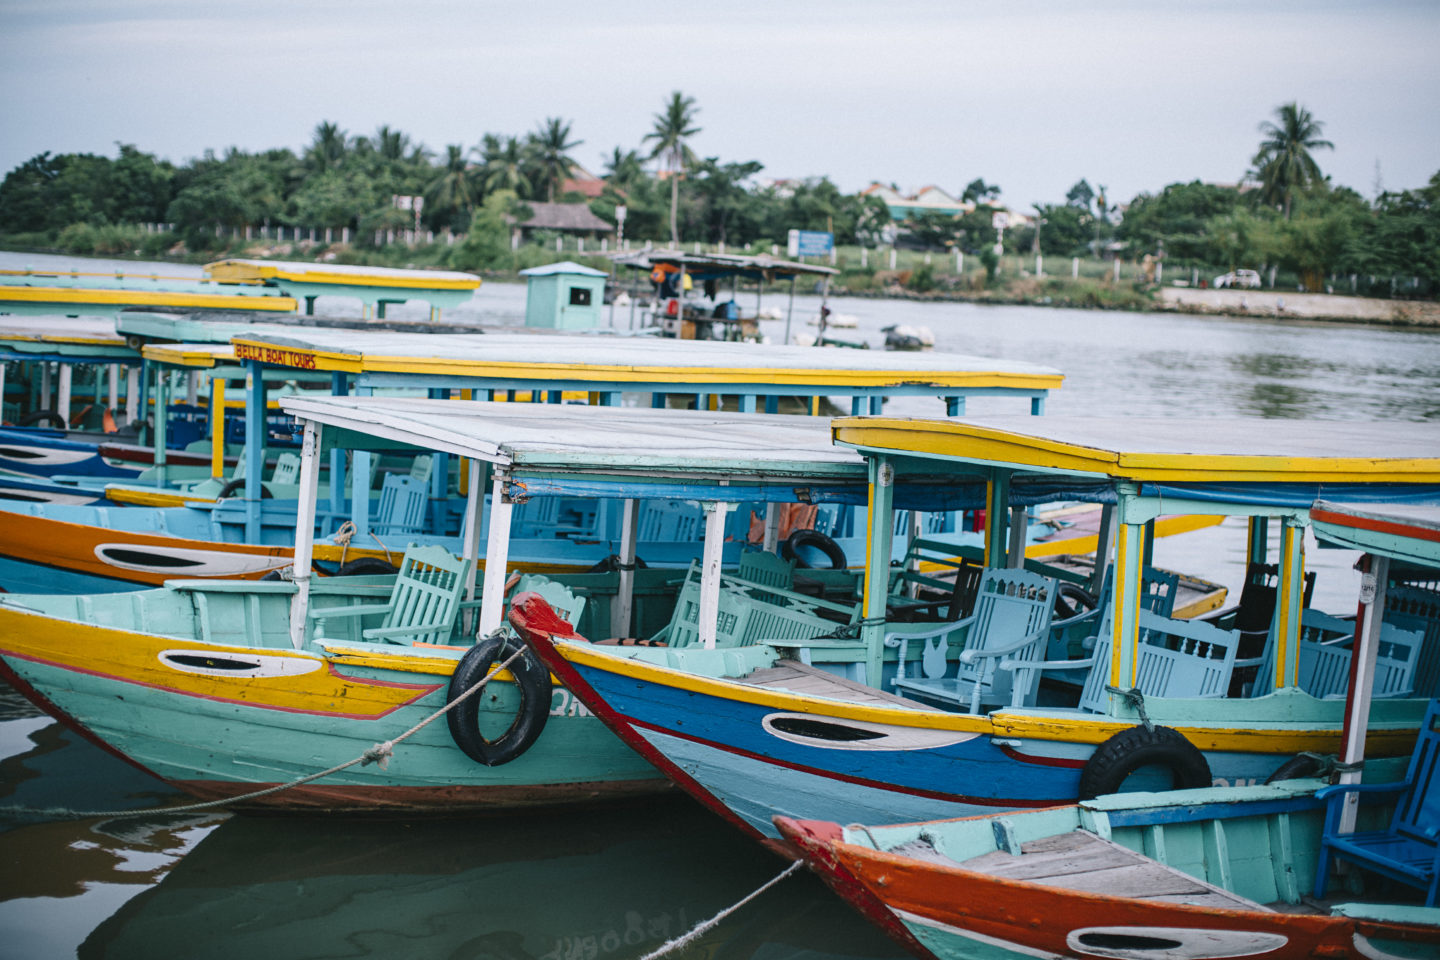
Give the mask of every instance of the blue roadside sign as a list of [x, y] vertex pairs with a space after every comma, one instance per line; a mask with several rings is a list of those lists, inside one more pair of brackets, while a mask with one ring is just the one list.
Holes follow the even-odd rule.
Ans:
[[834, 250], [834, 235], [830, 232], [795, 230], [788, 231], [787, 254], [792, 257], [801, 256], [809, 256], [820, 257], [827, 256]]

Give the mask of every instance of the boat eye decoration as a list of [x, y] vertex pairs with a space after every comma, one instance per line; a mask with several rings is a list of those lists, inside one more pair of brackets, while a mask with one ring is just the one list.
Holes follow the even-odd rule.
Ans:
[[976, 733], [916, 728], [841, 718], [787, 712], [769, 714], [762, 721], [763, 728], [773, 736], [794, 744], [836, 750], [929, 750], [965, 742], [980, 735]]
[[1128, 960], [1217, 960], [1248, 957], [1269, 953], [1285, 945], [1289, 938], [1278, 934], [1256, 931], [1170, 927], [1128, 926], [1104, 926], [1072, 930], [1067, 937], [1067, 947], [1079, 956]]
[[222, 653], [191, 649], [171, 649], [160, 652], [158, 658], [162, 664], [180, 672], [204, 676], [232, 678], [238, 677], [259, 678], [293, 677], [313, 672], [321, 668], [321, 660], [301, 657], [286, 657], [230, 651]]
[[175, 546], [111, 542], [94, 546], [95, 557], [108, 565], [127, 570], [170, 576], [181, 574], [189, 576], [240, 576], [261, 574], [291, 564], [291, 558], [213, 549], [199, 549]]

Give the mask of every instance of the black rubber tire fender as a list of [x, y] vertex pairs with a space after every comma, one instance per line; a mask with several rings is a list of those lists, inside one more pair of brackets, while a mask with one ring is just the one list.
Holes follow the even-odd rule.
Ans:
[[479, 729], [480, 704], [487, 691], [472, 694], [447, 713], [447, 722], [453, 739], [463, 752], [473, 760], [487, 766], [495, 766], [510, 762], [523, 754], [541, 735], [549, 716], [552, 689], [549, 672], [528, 648], [523, 648], [517, 638], [502, 633], [481, 640], [463, 656], [452, 677], [447, 696], [447, 703], [453, 701], [485, 676], [495, 664], [507, 659], [519, 648], [525, 652], [509, 666], [521, 698], [521, 703], [514, 719], [505, 732], [493, 740], [486, 737]]
[[[244, 478], [233, 479], [225, 484], [217, 495], [217, 499], [225, 499], [230, 497], [238, 491], [243, 493], [245, 482]], [[272, 493], [261, 483], [261, 499], [269, 499], [273, 498]]]
[[803, 569], [814, 569], [800, 551], [807, 548], [820, 550], [829, 559], [832, 569], [845, 569], [848, 565], [844, 550], [829, 536], [811, 529], [803, 529], [792, 532], [781, 545], [781, 558], [795, 561], [797, 567]]
[[1142, 767], [1162, 766], [1171, 770], [1173, 789], [1209, 787], [1212, 783], [1211, 771], [1203, 753], [1176, 730], [1161, 725], [1149, 730], [1143, 726], [1134, 726], [1113, 735], [1098, 747], [1082, 770], [1079, 788], [1079, 800], [1086, 800], [1118, 791], [1127, 777]]
[[39, 410], [21, 417], [16, 426], [33, 426], [48, 423], [55, 428], [63, 431], [68, 429], [68, 424], [58, 412], [53, 410]]
[[1080, 586], [1069, 582], [1060, 582], [1055, 590], [1053, 619], [1065, 619], [1092, 610], [1097, 606], [1098, 600], [1094, 594]]
[[333, 576], [393, 575], [398, 573], [398, 568], [392, 564], [378, 557], [362, 557], [344, 562], [335, 572]]
[[[619, 571], [621, 564], [621, 560], [619, 554], [610, 554], [590, 567], [586, 573], [609, 573]], [[647, 569], [648, 565], [643, 559], [637, 556], [634, 565], [636, 569]]]

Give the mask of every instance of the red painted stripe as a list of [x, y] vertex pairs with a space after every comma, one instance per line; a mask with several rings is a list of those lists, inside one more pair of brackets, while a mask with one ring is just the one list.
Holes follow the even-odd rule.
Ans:
[[1007, 756], [1019, 762], [1045, 766], [1081, 769], [1086, 765], [1087, 761], [1068, 758], [1054, 757], [1024, 754], [1008, 746], [1000, 746], [1001, 751]]
[[1432, 528], [1416, 526], [1402, 521], [1390, 521], [1320, 510], [1316, 511], [1312, 510], [1313, 519], [1345, 527], [1395, 535], [1410, 539], [1433, 542], [1440, 542], [1440, 531]]

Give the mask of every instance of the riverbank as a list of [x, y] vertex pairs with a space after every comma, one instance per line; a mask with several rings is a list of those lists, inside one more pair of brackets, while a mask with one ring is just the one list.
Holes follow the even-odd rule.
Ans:
[[1429, 301], [1386, 300], [1329, 294], [1320, 294], [1263, 290], [1161, 288], [1157, 291], [1159, 307], [1191, 313], [1367, 323], [1403, 326], [1440, 327], [1440, 303]]

